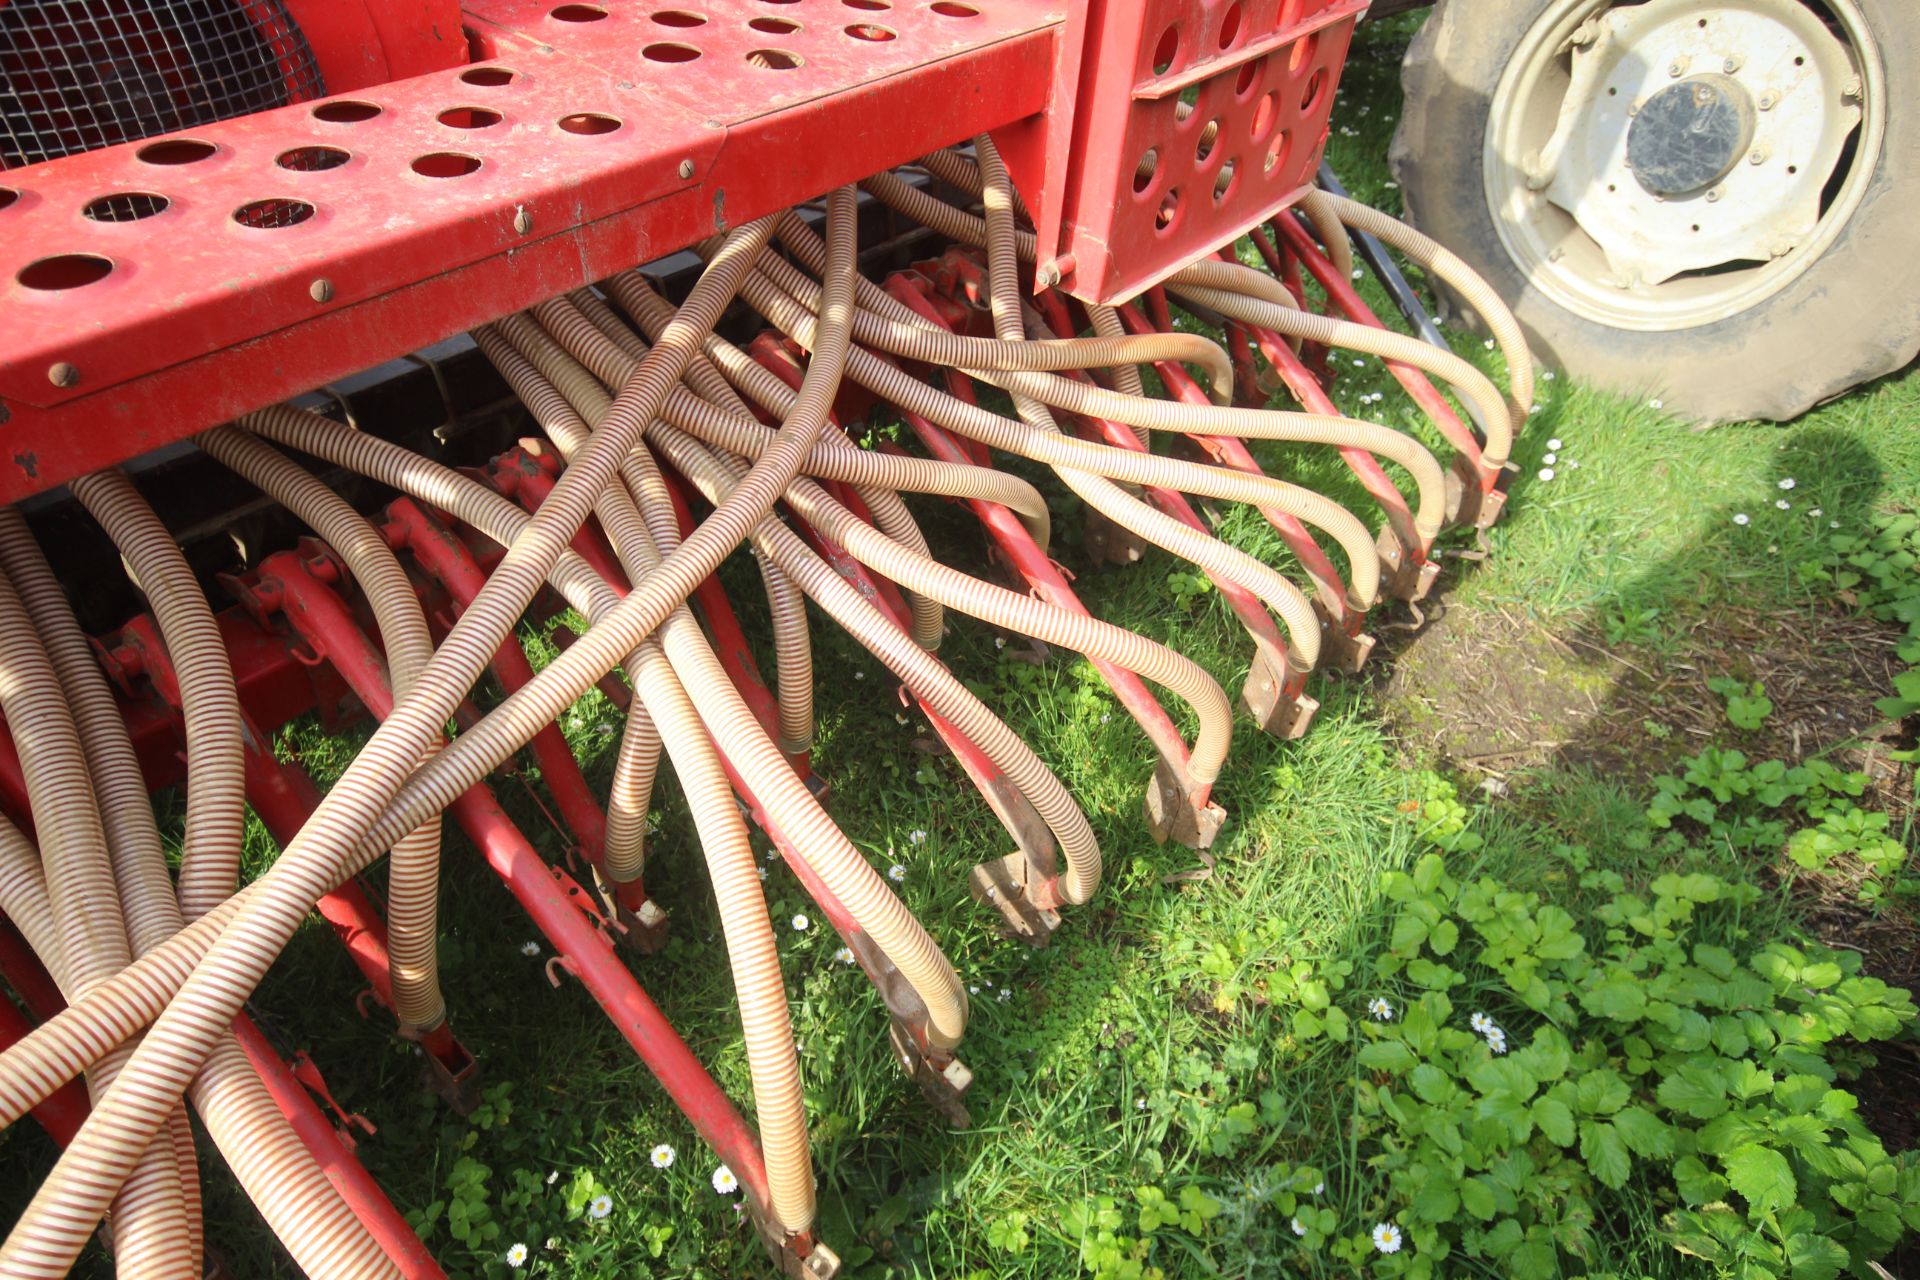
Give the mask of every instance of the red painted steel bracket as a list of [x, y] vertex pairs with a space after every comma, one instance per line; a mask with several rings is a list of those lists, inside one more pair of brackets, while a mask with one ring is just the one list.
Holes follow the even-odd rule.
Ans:
[[[0, 184], [0, 503], [9, 503], [681, 247], [724, 229], [1044, 108], [1062, 6], [1049, 0], [918, 0], [871, 12], [824, 0], [770, 6], [751, 0], [705, 0], [692, 10], [477, 0], [465, 8], [474, 43], [488, 61], [7, 172]], [[103, 196], [144, 194], [152, 216], [114, 223], [86, 216]]]
[[1236, 238], [1295, 201], [1311, 185], [1322, 153], [1335, 92], [1354, 28], [1370, 0], [1088, 0], [1074, 7], [1057, 61], [1054, 97], [1043, 126], [1017, 126], [1001, 136], [1009, 165], [1036, 216], [1039, 282], [1103, 304], [1124, 300]]

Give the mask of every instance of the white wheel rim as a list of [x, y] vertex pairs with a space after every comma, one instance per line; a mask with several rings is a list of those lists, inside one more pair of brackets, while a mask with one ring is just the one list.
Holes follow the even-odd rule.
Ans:
[[[1802, 0], [1726, 0], [1712, 5], [1670, 0], [1615, 7], [1606, 0], [1554, 0], [1523, 36], [1494, 92], [1483, 152], [1483, 182], [1499, 239], [1532, 288], [1566, 310], [1611, 328], [1666, 332], [1709, 324], [1749, 309], [1787, 287], [1828, 249], [1861, 203], [1881, 154], [1887, 98], [1878, 47], [1854, 0], [1824, 0], [1837, 31], [1825, 27]], [[1681, 196], [1655, 196], [1626, 162], [1625, 141], [1638, 108], [1670, 83], [1695, 83], [1710, 73], [1714, 83], [1748, 95], [1751, 140], [1722, 178]], [[1576, 82], [1573, 38], [1582, 36], [1585, 88]]]

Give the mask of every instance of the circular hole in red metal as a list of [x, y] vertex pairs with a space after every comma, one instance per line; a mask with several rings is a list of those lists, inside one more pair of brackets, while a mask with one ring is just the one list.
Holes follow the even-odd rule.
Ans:
[[1178, 24], [1172, 24], [1167, 27], [1160, 38], [1153, 56], [1152, 70], [1155, 75], [1164, 75], [1171, 69], [1178, 50]]
[[357, 123], [372, 119], [382, 114], [383, 108], [375, 103], [359, 100], [339, 100], [322, 103], [314, 107], [311, 114], [315, 119], [332, 123]]
[[19, 194], [16, 190], [5, 188], [0, 188], [0, 210], [3, 210], [17, 201]]
[[977, 16], [980, 11], [971, 5], [957, 2], [957, 0], [940, 0], [930, 6], [931, 11], [942, 16], [961, 18]]
[[84, 216], [91, 220], [101, 222], [132, 222], [155, 216], [170, 206], [169, 198], [161, 194], [138, 192], [122, 192], [97, 198], [86, 205], [83, 210]]
[[862, 23], [846, 26], [845, 33], [852, 37], [863, 41], [876, 42], [891, 41], [897, 37], [897, 33], [888, 27], [871, 23]]
[[1327, 74], [1323, 69], [1315, 71], [1308, 81], [1301, 100], [1301, 110], [1304, 115], [1314, 114], [1327, 83]]
[[482, 107], [456, 107], [441, 112], [437, 117], [440, 123], [449, 127], [463, 130], [487, 128], [499, 124], [503, 117], [498, 111]]
[[113, 270], [113, 264], [106, 258], [95, 254], [75, 253], [42, 258], [21, 269], [16, 278], [22, 286], [39, 291], [62, 291], [82, 287], [104, 279]]
[[278, 229], [293, 226], [308, 220], [316, 213], [314, 206], [304, 201], [287, 198], [269, 198], [248, 203], [235, 210], [232, 217], [237, 224], [258, 229]]
[[560, 118], [557, 123], [563, 131], [576, 135], [593, 136], [603, 135], [616, 131], [623, 125], [619, 118], [599, 113], [575, 113]]
[[563, 4], [551, 10], [549, 16], [559, 21], [574, 23], [585, 23], [601, 21], [607, 17], [607, 11], [599, 6], [587, 4]]
[[1213, 199], [1216, 206], [1225, 203], [1234, 190], [1238, 180], [1237, 169], [1237, 157], [1231, 157], [1224, 162], [1214, 184]]
[[1179, 220], [1182, 211], [1180, 190], [1177, 186], [1169, 189], [1163, 197], [1155, 214], [1155, 231], [1160, 234], [1169, 234]]
[[1242, 12], [1241, 5], [1236, 1], [1225, 10], [1218, 36], [1218, 47], [1222, 50], [1228, 49], [1234, 42], [1240, 31]]
[[873, 12], [886, 11], [892, 7], [889, 0], [841, 0], [848, 7], [859, 10]]
[[1290, 74], [1297, 77], [1313, 59], [1317, 52], [1319, 39], [1318, 32], [1313, 32], [1292, 43], [1288, 55], [1288, 66]]
[[148, 164], [173, 166], [193, 163], [207, 159], [217, 153], [214, 144], [192, 139], [170, 139], [145, 145], [136, 154], [137, 159]]
[[517, 77], [517, 73], [508, 68], [495, 66], [482, 66], [468, 69], [460, 74], [459, 79], [466, 84], [483, 87], [501, 87], [512, 83]]
[[751, 19], [747, 25], [756, 32], [779, 35], [789, 34], [801, 30], [801, 25], [798, 21], [777, 17], [763, 16]]
[[787, 51], [775, 49], [762, 49], [751, 51], [745, 59], [752, 65], [761, 68], [780, 70], [794, 69], [803, 65], [803, 59], [797, 54]]
[[1157, 167], [1157, 149], [1149, 148], [1143, 155], [1137, 164], [1132, 179], [1132, 189], [1136, 196], [1143, 195], [1152, 184]]
[[437, 152], [420, 156], [413, 160], [410, 166], [414, 173], [433, 178], [453, 178], [471, 174], [481, 167], [481, 160], [475, 156], [454, 152]]
[[1270, 173], [1285, 162], [1290, 152], [1292, 136], [1291, 130], [1282, 128], [1274, 137], [1267, 150], [1264, 162], [1263, 173]]
[[1257, 85], [1265, 69], [1265, 58], [1259, 58], [1242, 65], [1236, 78], [1235, 95], [1239, 98], [1245, 98]]
[[705, 25], [708, 20], [705, 15], [685, 10], [662, 10], [651, 15], [652, 21], [660, 25], [676, 28], [689, 28]]
[[1220, 139], [1221, 121], [1215, 118], [1202, 128], [1196, 143], [1195, 156], [1196, 165], [1204, 166], [1211, 155]]
[[325, 146], [304, 146], [286, 150], [276, 157], [276, 164], [283, 169], [305, 172], [323, 171], [339, 167], [347, 163], [351, 157], [349, 152], [340, 148]]
[[1251, 120], [1250, 132], [1253, 139], [1257, 141], [1264, 137], [1272, 127], [1278, 110], [1278, 91], [1274, 89], [1261, 97], [1254, 110]]
[[647, 45], [642, 51], [642, 56], [651, 61], [666, 63], [683, 63], [697, 60], [701, 55], [701, 51], [696, 47], [682, 43], [661, 42]]

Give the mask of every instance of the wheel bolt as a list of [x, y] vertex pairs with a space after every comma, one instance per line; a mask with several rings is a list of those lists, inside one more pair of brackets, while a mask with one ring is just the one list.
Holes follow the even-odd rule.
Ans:
[[1778, 103], [1780, 95], [1777, 91], [1769, 89], [1761, 94], [1757, 105], [1761, 111], [1771, 110]]

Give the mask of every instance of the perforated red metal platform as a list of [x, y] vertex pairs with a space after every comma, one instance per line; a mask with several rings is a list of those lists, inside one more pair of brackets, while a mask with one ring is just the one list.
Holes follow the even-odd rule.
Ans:
[[469, 32], [485, 62], [0, 174], [0, 502], [9, 502], [360, 369], [1045, 107], [1061, 7], [1043, 0], [685, 0], [685, 7], [488, 0], [466, 7]]

